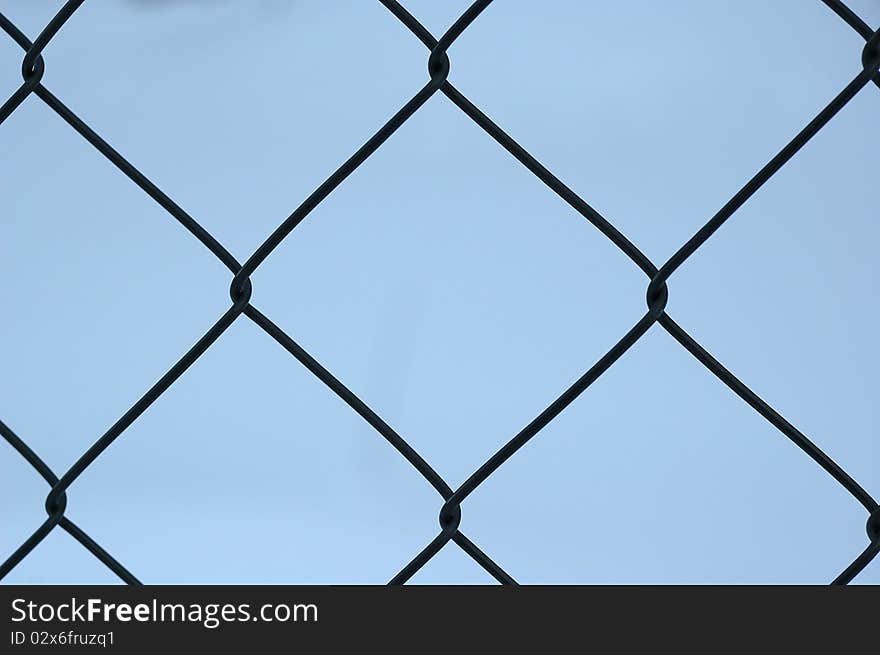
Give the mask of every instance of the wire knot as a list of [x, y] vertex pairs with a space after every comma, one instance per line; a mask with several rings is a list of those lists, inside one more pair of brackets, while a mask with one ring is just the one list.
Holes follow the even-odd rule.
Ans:
[[866, 526], [866, 530], [869, 538], [872, 543], [876, 541], [880, 540], [880, 507], [879, 507], [873, 511], [869, 517]]
[[45, 506], [46, 511], [49, 516], [60, 518], [65, 512], [67, 501], [66, 491], [61, 488], [60, 492], [53, 487], [46, 499]]
[[461, 512], [460, 505], [449, 506], [445, 503], [440, 512], [439, 517], [440, 525], [444, 532], [451, 533], [456, 531], [461, 521]]
[[652, 278], [646, 292], [646, 301], [650, 311], [657, 318], [663, 313], [668, 301], [668, 288], [664, 277], [659, 273]]
[[865, 70], [871, 70], [875, 73], [880, 72], [880, 29], [878, 29], [867, 42], [862, 52], [861, 58], [863, 66]]
[[236, 305], [242, 304], [244, 305], [248, 304], [252, 293], [252, 284], [248, 277], [239, 278], [240, 271], [234, 277], [230, 286], [229, 292], [232, 302]]
[[26, 53], [22, 63], [21, 72], [24, 80], [34, 85], [34, 86], [40, 82], [44, 74], [45, 70], [44, 60], [40, 52], [32, 49]]
[[432, 81], [439, 86], [446, 82], [450, 69], [450, 60], [445, 50], [436, 48], [431, 53], [428, 60], [428, 71]]

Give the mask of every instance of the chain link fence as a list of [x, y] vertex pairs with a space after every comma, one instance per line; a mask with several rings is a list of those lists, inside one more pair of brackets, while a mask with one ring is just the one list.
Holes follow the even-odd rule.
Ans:
[[[656, 323], [730, 389], [824, 469], [866, 509], [869, 544], [831, 583], [848, 584], [880, 551], [880, 510], [875, 499], [817, 446], [721, 364], [686, 332], [667, 312], [668, 281], [676, 270], [848, 103], [871, 82], [880, 89], [880, 30], [874, 30], [839, 0], [821, 0], [866, 41], [859, 66], [857, 51], [853, 53], [855, 76], [818, 114], [707, 222], [659, 268], [609, 222], [492, 121], [449, 82], [450, 63], [446, 51], [493, 0], [476, 0], [438, 40], [396, 0], [378, 0], [428, 49], [428, 82], [292, 213], [243, 264], [238, 261], [223, 245], [74, 113], [42, 83], [45, 67], [42, 52], [85, 0], [68, 0], [33, 42], [0, 12], [0, 28], [25, 51], [22, 66], [23, 83], [0, 108], [0, 125], [31, 95], [36, 96], [180, 223], [227, 267], [232, 275], [230, 290], [231, 306], [197, 342], [60, 477], [12, 430], [0, 420], [0, 434], [45, 480], [50, 488], [44, 507], [49, 517], [0, 566], [0, 580], [9, 573], [55, 528], [60, 526], [126, 583], [139, 586], [139, 579], [76, 525], [67, 513], [67, 491], [84, 471], [242, 315], [260, 327], [365, 420], [407, 460], [439, 494], [443, 501], [439, 514], [440, 533], [392, 577], [389, 584], [403, 584], [451, 541], [501, 583], [516, 584], [515, 580], [464, 534], [461, 528], [461, 505], [481, 484], [578, 397]], [[618, 247], [647, 276], [646, 313], [618, 342], [544, 410], [454, 490], [410, 444], [332, 374], [251, 303], [251, 275], [298, 224], [436, 93], [441, 93], [511, 155]]]

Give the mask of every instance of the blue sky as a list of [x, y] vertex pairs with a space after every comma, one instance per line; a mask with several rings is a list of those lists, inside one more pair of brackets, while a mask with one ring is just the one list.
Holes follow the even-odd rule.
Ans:
[[[645, 276], [613, 246], [439, 93], [293, 232], [253, 275], [253, 302], [401, 433], [454, 488], [594, 363], [644, 313]], [[454, 85], [658, 263], [663, 262], [858, 73], [863, 40], [817, 0], [597, 3], [496, 1], [450, 49]], [[617, 364], [464, 502], [461, 529], [518, 581], [528, 583], [825, 583], [835, 577], [867, 544], [864, 509], [789, 441], [735, 396], [656, 325]], [[383, 583], [436, 535], [441, 498], [377, 433], [250, 321], [242, 318], [77, 480], [69, 492], [68, 515], [143, 581], [155, 583]], [[88, 0], [47, 48], [44, 84], [243, 261], [294, 208], [426, 82], [427, 50], [379, 2], [107, 2]], [[0, 180], [5, 319], [0, 323], [0, 416], [60, 475], [201, 336], [228, 307], [229, 272], [202, 245], [33, 96], [0, 127]], [[876, 375], [876, 162], [880, 90], [865, 90], [671, 278], [668, 313], [699, 342], [875, 494], [880, 493]], [[0, 449], [0, 557], [12, 552], [44, 519], [45, 483], [10, 447]], [[113, 583], [117, 579], [65, 533], [57, 529], [6, 578], [13, 583]], [[451, 544], [412, 579], [418, 583], [491, 583], [489, 576]], [[0, 9], [33, 38], [62, 3], [4, 0]], [[438, 36], [469, 3], [410, 0], [404, 5]], [[0, 96], [19, 86], [22, 51], [0, 37]], [[880, 24], [880, 4], [853, 0], [849, 5], [872, 25]], [[880, 583], [875, 562], [856, 581]]]

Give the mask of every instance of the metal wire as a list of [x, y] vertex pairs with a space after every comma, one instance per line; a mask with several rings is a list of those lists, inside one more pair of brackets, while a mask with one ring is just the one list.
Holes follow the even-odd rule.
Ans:
[[[428, 48], [428, 82], [290, 215], [242, 265], [216, 239], [46, 88], [42, 83], [45, 67], [42, 52], [86, 0], [68, 0], [33, 42], [0, 12], [0, 26], [25, 52], [22, 67], [23, 83], [0, 108], [0, 125], [32, 94], [41, 100], [181, 224], [228, 268], [232, 274], [230, 288], [231, 306], [180, 359], [59, 478], [31, 448], [0, 420], [0, 434], [51, 486], [45, 504], [48, 517], [0, 566], [0, 580], [22, 561], [53, 529], [60, 526], [126, 583], [139, 586], [141, 582], [67, 517], [67, 492], [82, 473], [242, 315], [258, 325], [367, 422], [416, 469], [444, 500], [439, 515], [440, 533], [390, 580], [390, 584], [404, 584], [448, 543], [453, 542], [501, 583], [516, 584], [515, 580], [464, 535], [460, 528], [462, 504], [482, 483], [576, 399], [656, 323], [731, 390], [807, 454], [853, 496], [868, 511], [868, 546], [831, 583], [837, 585], [848, 584], [880, 551], [880, 513], [877, 502], [834, 461], [719, 362], [671, 318], [667, 311], [668, 281], [678, 268], [872, 80], [880, 89], [880, 30], [873, 30], [840, 0], [821, 0], [867, 42], [861, 52], [862, 68], [842, 91], [659, 268], [610, 223], [477, 108], [447, 80], [451, 69], [446, 50], [493, 1], [475, 1], [438, 40], [396, 0], [378, 0]], [[287, 236], [436, 92], [442, 93], [511, 155], [610, 240], [648, 277], [646, 313], [614, 346], [544, 410], [475, 471], [464, 483], [454, 490], [394, 429], [250, 302], [252, 274]]]

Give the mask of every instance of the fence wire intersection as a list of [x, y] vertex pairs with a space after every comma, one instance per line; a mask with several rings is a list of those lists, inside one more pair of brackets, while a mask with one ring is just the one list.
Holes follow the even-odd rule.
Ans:
[[[815, 117], [659, 268], [631, 241], [544, 166], [462, 94], [449, 82], [450, 64], [446, 51], [493, 0], [476, 0], [438, 40], [396, 0], [379, 0], [428, 50], [428, 82], [282, 222], [242, 264], [203, 227], [84, 122], [42, 83], [45, 68], [42, 52], [86, 0], [67, 0], [33, 42], [0, 12], [0, 28], [25, 51], [22, 66], [23, 83], [0, 108], [0, 125], [30, 96], [34, 94], [172, 216], [229, 269], [231, 305], [199, 340], [60, 477], [11, 429], [0, 420], [0, 434], [51, 487], [45, 502], [47, 518], [0, 566], [0, 580], [16, 567], [51, 531], [60, 526], [122, 580], [134, 586], [142, 583], [67, 516], [67, 491], [80, 475], [242, 315], [254, 322], [384, 437], [444, 499], [439, 515], [440, 532], [391, 579], [389, 584], [403, 584], [452, 541], [503, 585], [517, 582], [462, 532], [461, 504], [494, 472], [566, 408], [656, 323], [737, 395], [802, 450], [841, 485], [867, 510], [868, 545], [831, 583], [847, 585], [880, 551], [880, 513], [877, 502], [829, 456], [722, 365], [667, 314], [668, 280], [682, 264], [871, 81], [880, 89], [880, 30], [873, 30], [840, 0], [821, 0], [866, 41], [861, 54], [861, 70]], [[335, 189], [437, 92], [442, 93], [511, 155], [613, 243], [647, 276], [646, 312], [621, 339], [545, 409], [471, 474], [458, 488], [453, 489], [393, 428], [249, 301], [252, 291], [250, 277], [291, 232]]]

